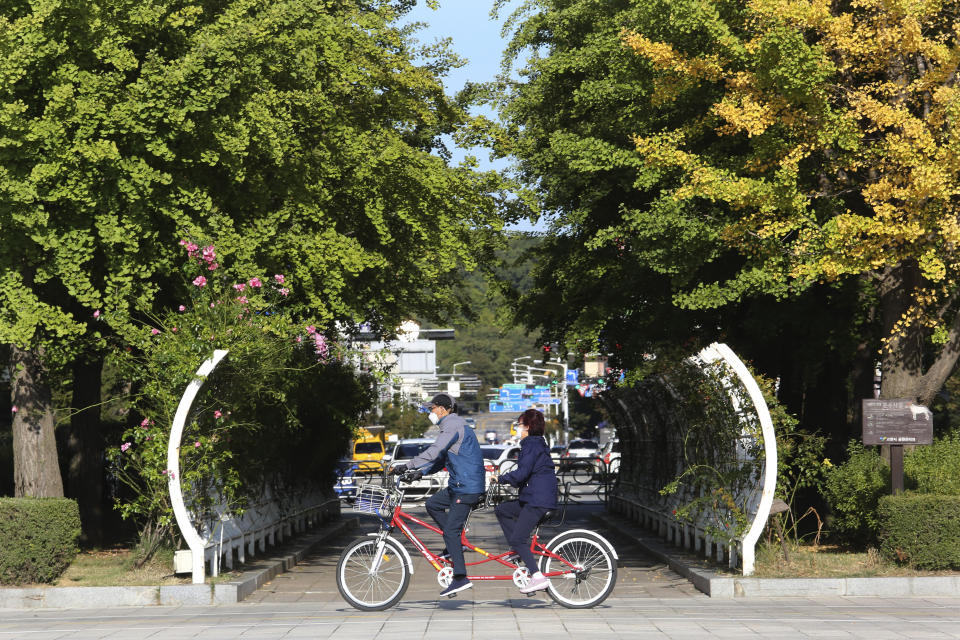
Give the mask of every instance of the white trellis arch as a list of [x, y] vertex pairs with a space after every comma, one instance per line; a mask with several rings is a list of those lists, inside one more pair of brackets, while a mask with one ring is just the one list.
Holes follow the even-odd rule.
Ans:
[[[755, 557], [755, 545], [761, 534], [769, 516], [776, 488], [777, 474], [777, 450], [775, 434], [768, 408], [758, 384], [742, 361], [725, 343], [713, 343], [698, 354], [698, 359], [706, 365], [722, 359], [736, 375], [747, 391], [755, 409], [761, 427], [764, 449], [764, 466], [760, 499], [752, 521], [741, 542], [743, 576], [754, 573]], [[735, 407], [740, 403], [735, 394], [728, 386], [728, 392]]]
[[[746, 530], [739, 538], [717, 537], [707, 524], [711, 517], [702, 515], [695, 521], [679, 521], [675, 513], [683, 501], [675, 495], [664, 496], [661, 492], [665, 483], [684, 470], [684, 463], [675, 449], [684, 447], [677, 434], [683, 425], [670, 423], [669, 408], [673, 402], [682, 401], [669, 379], [658, 376], [637, 388], [614, 391], [614, 395], [602, 396], [614, 420], [627, 431], [620, 437], [634, 438], [634, 453], [639, 456], [634, 466], [620, 474], [608, 502], [609, 508], [652, 529], [665, 540], [711, 557], [715, 548], [717, 561], [723, 561], [725, 552], [730, 568], [742, 567], [743, 576], [754, 573], [756, 543], [769, 517], [777, 481], [777, 452], [775, 435], [768, 408], [758, 384], [744, 364], [727, 345], [715, 342], [688, 360], [698, 368], [705, 369], [714, 365], [723, 365], [724, 373], [721, 383], [735, 411], [742, 413], [747, 396], [756, 414], [754, 425], [759, 423], [764, 455], [761, 466], [747, 484], [735, 492], [744, 498], [743, 510], [750, 521]], [[756, 429], [741, 428], [741, 436], [756, 437]], [[738, 455], [747, 453], [742, 440], [737, 440]], [[658, 447], [665, 447], [666, 458], [655, 453]]]
[[197, 584], [204, 583], [205, 557], [206, 541], [194, 527], [183, 500], [179, 462], [179, 451], [185, 423], [194, 400], [207, 377], [227, 354], [228, 350], [215, 350], [212, 357], [203, 362], [184, 392], [175, 414], [168, 443], [168, 452], [167, 467], [169, 471], [168, 485], [171, 503], [178, 526], [191, 551], [192, 563], [192, 583]]

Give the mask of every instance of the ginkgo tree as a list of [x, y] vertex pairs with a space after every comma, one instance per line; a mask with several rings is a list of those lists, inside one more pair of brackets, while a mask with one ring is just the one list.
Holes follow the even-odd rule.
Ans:
[[[540, 187], [544, 210], [555, 212], [557, 238], [546, 243], [557, 257], [543, 256], [537, 287], [519, 304], [521, 310], [554, 295], [561, 308], [549, 318], [525, 317], [530, 325], [612, 351], [633, 341], [648, 350], [658, 345], [642, 336], [713, 339], [735, 330], [743, 305], [760, 300], [786, 305], [813, 292], [854, 312], [837, 314], [837, 323], [860, 323], [843, 340], [875, 345], [871, 360], [882, 360], [883, 396], [931, 400], [954, 367], [960, 350], [957, 235], [960, 176], [957, 71], [960, 35], [955, 3], [777, 0], [651, 1], [531, 0], [518, 10], [508, 60], [535, 49], [518, 81], [505, 82], [501, 110], [508, 125], [500, 149], [517, 156], [521, 176]], [[882, 340], [872, 344], [872, 322]]]
[[[623, 31], [623, 43], [647, 63], [652, 73], [651, 110], [683, 111], [685, 118], [635, 135], [641, 182], [662, 187], [647, 215], [665, 206], [715, 218], [721, 247], [735, 248], [745, 259], [741, 268], [728, 279], [702, 282], [675, 297], [680, 306], [708, 307], [762, 292], [785, 296], [818, 282], [867, 277], [875, 289], [884, 339], [882, 351], [883, 395], [930, 402], [954, 367], [960, 348], [960, 315], [956, 301], [960, 271], [960, 125], [960, 90], [957, 86], [957, 66], [960, 61], [960, 24], [955, 3], [864, 0], [853, 2], [754, 0], [745, 4], [729, 3], [660, 5], [662, 21]], [[692, 30], [687, 19], [698, 14], [704, 21]]]
[[[249, 273], [286, 274], [295, 281], [287, 313], [314, 320], [322, 330], [363, 320], [388, 331], [410, 315], [432, 316], [450, 308], [462, 269], [474, 266], [489, 237], [501, 224], [496, 201], [503, 185], [497, 175], [450, 164], [440, 136], [453, 133], [470, 118], [462, 105], [445, 94], [440, 78], [459, 61], [442, 43], [419, 48], [399, 20], [414, 4], [408, 0], [233, 0], [226, 2], [152, 0], [100, 3], [83, 0], [38, 0], [34, 2], [0, 2], [0, 324], [0, 342], [13, 345], [17, 494], [52, 495], [59, 493], [50, 397], [43, 373], [53, 361], [69, 366], [90, 358], [95, 370], [74, 378], [99, 380], [97, 356], [136, 337], [147, 317], [161, 313], [183, 295], [177, 241], [205, 236], [217, 245], [216, 277], [243, 282]], [[93, 457], [94, 472], [101, 474], [100, 456]], [[96, 406], [97, 397], [75, 407]]]

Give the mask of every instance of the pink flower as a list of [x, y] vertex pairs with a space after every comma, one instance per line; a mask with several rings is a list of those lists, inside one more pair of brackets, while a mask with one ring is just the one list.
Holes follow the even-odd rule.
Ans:
[[171, 331], [175, 333], [176, 331], [177, 333], [178, 329], [177, 327], [173, 327], [172, 326]]
[[211, 302], [209, 305], [210, 308], [214, 308], [215, 304], [214, 302]]
[[120, 450], [121, 448], [121, 452], [125, 452], [131, 447], [131, 443], [130, 442], [126, 442], [121, 445]]
[[148, 436], [150, 435], [146, 436], [145, 440], [147, 441], [151, 441], [152, 440], [152, 436]]
[[208, 270], [213, 271], [217, 269], [219, 265], [216, 262], [212, 263], [208, 266]]
[[283, 284], [285, 282], [285, 278], [284, 275], [280, 274], [276, 274], [274, 277], [275, 281], [279, 284]]
[[241, 292], [247, 287], [244, 283], [240, 283], [238, 284], [234, 284], [233, 287], [236, 291]]
[[178, 244], [181, 246], [185, 246], [187, 244], [187, 240], [181, 239]]
[[309, 325], [311, 326], [306, 327], [306, 332], [307, 330], [308, 335], [312, 335], [316, 333], [316, 327], [313, 325]]
[[205, 277], [203, 276], [198, 276], [193, 280], [193, 284], [198, 287], [202, 287], [206, 285], [207, 281]]
[[248, 303], [248, 299], [244, 296], [240, 296], [235, 299], [241, 304], [246, 304]]
[[196, 441], [194, 445], [195, 448], [199, 448], [201, 445], [202, 444], [198, 441]]
[[183, 305], [179, 305], [178, 309], [181, 313], [182, 312], [186, 310], [186, 307]]
[[205, 247], [202, 251], [202, 258], [209, 263], [213, 262], [216, 256], [215, 250], [213, 245]]
[[140, 425], [141, 426], [145, 428], [150, 424], [150, 422], [149, 418], [144, 418]]
[[176, 473], [171, 470], [166, 470], [166, 469], [161, 472], [161, 473], [168, 476], [170, 480], [174, 480], [175, 478], [175, 474]]
[[296, 342], [299, 344], [300, 343], [302, 343], [302, 337], [298, 335], [296, 338]]
[[220, 410], [215, 410], [214, 413], [215, 420], [221, 418], [223, 414], [222, 413]]
[[289, 294], [289, 289], [285, 288], [281, 288], [279, 291], [281, 295], [286, 296]]
[[11, 412], [13, 413], [17, 413], [19, 409], [18, 408], [15, 404], [11, 408]]
[[249, 282], [250, 286], [254, 288], [258, 288], [262, 286], [262, 281], [258, 278], [255, 277], [249, 280]]
[[156, 335], [160, 333], [159, 329], [153, 328], [151, 330], [151, 335]]
[[100, 317], [100, 310], [98, 309], [94, 311], [93, 316], [96, 319]]
[[191, 257], [198, 251], [199, 247], [192, 242], [189, 242], [184, 245], [186, 250], [187, 250]]

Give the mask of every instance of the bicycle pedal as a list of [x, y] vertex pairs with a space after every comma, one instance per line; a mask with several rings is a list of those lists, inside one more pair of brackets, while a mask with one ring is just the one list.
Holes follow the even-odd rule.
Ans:
[[448, 599], [452, 599], [457, 597], [458, 594], [456, 593], [452, 593], [452, 594], [447, 595]]

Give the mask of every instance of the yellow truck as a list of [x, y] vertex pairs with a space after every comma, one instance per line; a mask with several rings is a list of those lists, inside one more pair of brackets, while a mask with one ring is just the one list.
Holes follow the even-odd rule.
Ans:
[[357, 465], [357, 473], [380, 473], [383, 467], [383, 459], [386, 452], [386, 443], [388, 439], [388, 435], [384, 426], [372, 425], [359, 429], [357, 436], [353, 444], [353, 460]]

